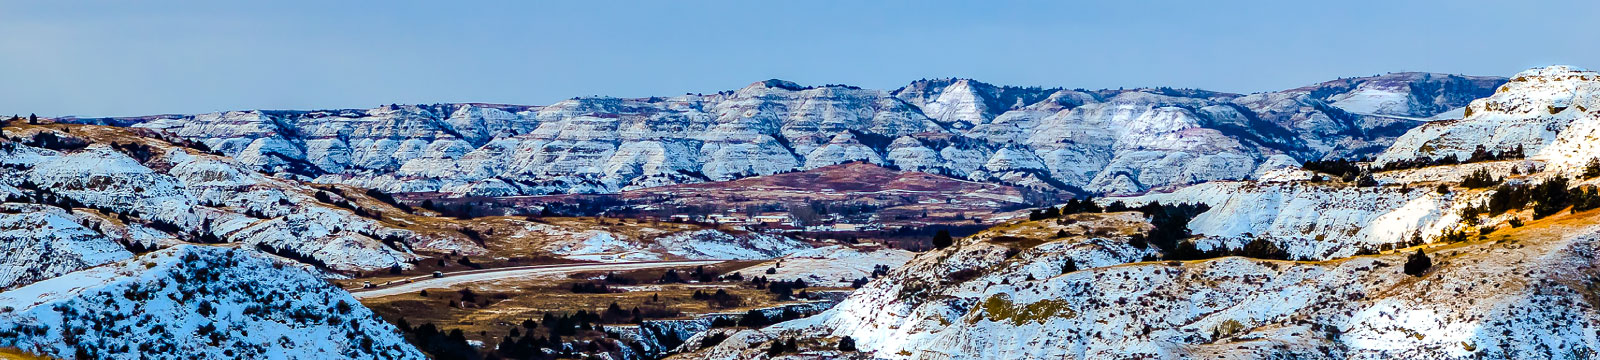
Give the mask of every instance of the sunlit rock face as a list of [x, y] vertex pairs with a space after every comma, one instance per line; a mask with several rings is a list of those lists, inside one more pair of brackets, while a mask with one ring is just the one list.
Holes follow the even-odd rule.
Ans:
[[1492, 92], [1504, 79], [1416, 73], [1339, 80], [1285, 91], [1242, 95], [1183, 89], [1079, 90], [998, 86], [965, 79], [920, 80], [890, 92], [842, 85], [806, 86], [774, 79], [719, 93], [631, 99], [600, 97], [574, 98], [546, 106], [471, 104], [389, 105], [368, 109], [305, 111], [238, 111], [182, 116], [74, 120], [166, 130], [203, 143], [260, 170], [396, 192], [441, 192], [451, 196], [494, 196], [555, 193], [606, 193], [654, 186], [734, 179], [860, 161], [984, 181], [1093, 193], [1130, 194], [1209, 181], [1252, 178], [1274, 155], [1299, 160], [1370, 155], [1387, 146], [1398, 134]]

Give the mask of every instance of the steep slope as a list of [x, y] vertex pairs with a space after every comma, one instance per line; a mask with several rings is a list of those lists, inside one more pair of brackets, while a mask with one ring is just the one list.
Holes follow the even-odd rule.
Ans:
[[[965, 79], [922, 80], [891, 92], [836, 85], [808, 87], [780, 80], [761, 81], [731, 92], [637, 99], [583, 97], [544, 106], [467, 104], [393, 105], [363, 110], [291, 111], [240, 111], [184, 116], [69, 120], [164, 130], [206, 145], [259, 170], [297, 174], [324, 183], [339, 183], [396, 192], [438, 192], [453, 196], [498, 196], [561, 193], [608, 193], [655, 186], [725, 180], [860, 161], [977, 180], [1073, 191], [1134, 193], [1213, 180], [1247, 179], [1280, 154], [1296, 161], [1366, 154], [1387, 145], [1394, 135], [1422, 122], [1408, 118], [1434, 116], [1497, 85], [1500, 79], [1412, 74], [1359, 79], [1249, 96], [1169, 88], [1093, 91], [996, 86]], [[1374, 114], [1361, 115], [1340, 109], [1340, 105]]]
[[415, 359], [423, 356], [392, 327], [346, 293], [328, 284], [312, 273], [254, 251], [182, 245], [106, 266], [89, 269], [1, 292], [0, 345], [56, 358], [140, 359], [145, 358], [292, 358]]
[[36, 206], [7, 206], [0, 209], [0, 291], [87, 268], [130, 258], [133, 254], [101, 233], [85, 227], [72, 219], [71, 215], [59, 209]]
[[918, 80], [892, 92], [893, 96], [919, 108], [929, 117], [957, 129], [969, 129], [994, 122], [999, 116], [1012, 110], [1033, 107], [1052, 106], [1057, 108], [1072, 107], [1095, 101], [1094, 95], [1082, 92], [1050, 89], [997, 86], [968, 79], [947, 78]]

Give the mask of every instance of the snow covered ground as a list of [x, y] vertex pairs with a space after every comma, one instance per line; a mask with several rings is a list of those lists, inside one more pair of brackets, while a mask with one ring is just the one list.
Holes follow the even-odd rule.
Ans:
[[606, 262], [623, 262], [677, 259], [745, 260], [777, 258], [797, 251], [814, 248], [812, 244], [786, 236], [744, 231], [732, 231], [720, 229], [706, 229], [669, 232], [662, 234], [652, 231], [647, 234], [651, 238], [640, 238], [603, 230], [590, 230], [578, 231], [540, 224], [528, 230], [537, 232], [547, 238], [543, 247], [552, 253], [569, 259]]
[[465, 283], [499, 280], [526, 277], [552, 277], [585, 271], [619, 271], [666, 267], [676, 267], [720, 264], [721, 260], [687, 260], [685, 261], [659, 261], [591, 264], [567, 264], [501, 268], [460, 272], [439, 278], [428, 276], [407, 279], [402, 284], [371, 289], [352, 290], [353, 295], [361, 299], [412, 293], [431, 288], [446, 288]]
[[131, 258], [133, 254], [107, 237], [72, 220], [66, 212], [57, 208], [40, 206], [13, 210], [28, 211], [24, 213], [0, 213], [0, 291], [91, 267]]
[[1414, 236], [1430, 239], [1457, 228], [1459, 208], [1465, 204], [1460, 193], [1441, 194], [1425, 187], [1405, 188], [1396, 186], [1366, 187], [1310, 182], [1213, 182], [1185, 188], [1171, 193], [1150, 194], [1137, 197], [1101, 199], [1106, 203], [1118, 201], [1133, 205], [1156, 201], [1166, 204], [1203, 203], [1211, 207], [1188, 223], [1191, 232], [1207, 237], [1197, 243], [1199, 249], [1227, 248], [1237, 249], [1254, 239], [1267, 239], [1296, 258], [1315, 259], [1330, 259], [1350, 256], [1364, 249], [1376, 250], [1385, 245], [1404, 244]]
[[779, 257], [814, 247], [808, 243], [786, 236], [751, 232], [739, 234], [731, 234], [721, 230], [705, 230], [676, 233], [655, 239], [653, 246], [658, 246], [673, 256], [689, 259], [767, 259]]
[[[838, 287], [850, 287], [852, 280], [870, 278], [876, 266], [886, 266], [891, 269], [902, 266], [916, 254], [909, 251], [894, 249], [878, 249], [862, 250], [841, 245], [832, 245], [793, 253], [783, 257], [741, 269], [730, 271], [740, 273], [745, 276], [764, 276], [772, 280], [803, 280], [811, 286]], [[775, 270], [775, 273], [767, 273], [768, 269]]]

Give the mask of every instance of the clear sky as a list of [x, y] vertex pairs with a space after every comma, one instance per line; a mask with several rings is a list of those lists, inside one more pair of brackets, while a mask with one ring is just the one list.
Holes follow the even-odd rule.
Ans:
[[0, 113], [99, 116], [205, 112], [240, 109], [366, 108], [389, 103], [479, 102], [545, 104], [583, 94], [637, 97], [735, 89], [762, 79], [779, 78], [806, 84], [841, 83], [888, 90], [920, 78], [965, 77], [998, 84], [1099, 88], [1151, 86], [1191, 87], [1233, 92], [1278, 90], [1336, 78], [1402, 71], [1508, 75], [1532, 66], [1561, 63], [1593, 68], [1600, 66], [1600, 1], [1185, 1], [628, 1], [426, 1], [193, 1], [0, 1]]

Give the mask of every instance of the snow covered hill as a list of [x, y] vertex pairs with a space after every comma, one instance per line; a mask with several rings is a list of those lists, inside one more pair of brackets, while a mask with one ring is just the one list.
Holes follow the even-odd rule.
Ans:
[[[73, 121], [121, 126], [7, 125], [0, 153], [0, 347], [66, 358], [134, 358], [141, 354], [196, 354], [202, 357], [329, 358], [420, 358], [394, 329], [319, 276], [415, 267], [424, 252], [492, 259], [534, 254], [603, 261], [675, 258], [781, 259], [738, 270], [837, 286], [882, 273], [876, 265], [903, 263], [820, 315], [757, 329], [719, 328], [720, 344], [701, 334], [681, 356], [690, 359], [765, 358], [773, 341], [795, 339], [802, 347], [783, 356], [902, 359], [1299, 358], [1554, 359], [1600, 357], [1600, 304], [1592, 299], [1600, 277], [1600, 210], [1574, 210], [1534, 219], [1523, 208], [1480, 218], [1468, 211], [1507, 190], [1459, 185], [1464, 175], [1482, 169], [1515, 185], [1574, 175], [1594, 153], [1596, 73], [1558, 66], [1524, 71], [1510, 80], [1410, 72], [1339, 80], [1278, 92], [1242, 95], [1178, 89], [1080, 90], [1004, 87], [960, 79], [922, 80], [891, 92], [836, 85], [811, 87], [772, 79], [724, 93], [645, 99], [578, 98], [547, 106], [449, 104], [324, 111], [262, 111]], [[1207, 203], [1209, 207], [1186, 224], [1195, 251], [1266, 247], [1285, 256], [1158, 260], [1177, 252], [1147, 239], [1171, 224], [1139, 212], [1082, 213], [1034, 221], [1010, 221], [927, 253], [823, 246], [792, 238], [706, 227], [608, 219], [554, 220], [502, 216], [449, 220], [403, 210], [351, 186], [469, 196], [618, 191], [654, 186], [724, 180], [816, 168], [852, 160], [975, 180], [1125, 195], [1099, 203]], [[1323, 181], [1296, 166], [1306, 160], [1379, 153], [1378, 163], [1471, 154], [1480, 145], [1502, 151], [1521, 145], [1532, 157], [1379, 172], [1369, 182]], [[1426, 254], [1430, 265], [1408, 274], [1417, 253]], [[838, 350], [846, 335], [860, 351]]]
[[303, 359], [308, 358], [387, 359], [420, 359], [423, 355], [405, 341], [396, 328], [373, 314], [347, 293], [328, 284], [311, 272], [254, 251], [190, 245], [182, 245], [105, 266], [82, 270], [0, 293], [0, 347], [12, 347], [34, 354], [76, 359], [215, 358]]
[[340, 183], [395, 192], [441, 192], [458, 196], [493, 196], [556, 193], [608, 193], [651, 186], [724, 180], [859, 161], [986, 181], [1095, 192], [1133, 193], [1212, 180], [1247, 179], [1277, 154], [1300, 160], [1368, 154], [1383, 149], [1393, 137], [1429, 118], [1487, 94], [1504, 79], [1413, 73], [1335, 81], [1281, 92], [1246, 95], [1166, 88], [1098, 91], [1009, 87], [962, 79], [921, 80], [891, 92], [836, 85], [809, 87], [778, 80], [759, 81], [736, 91], [638, 99], [583, 97], [544, 106], [469, 104], [391, 105], [361, 110], [286, 111], [237, 111], [196, 115], [71, 120], [165, 130], [207, 145], [258, 169], [299, 174], [323, 183]]
[[1461, 120], [1436, 122], [1417, 128], [1398, 139], [1393, 146], [1378, 156], [1376, 161], [1383, 163], [1420, 158], [1436, 159], [1451, 156], [1466, 160], [1480, 145], [1488, 151], [1505, 152], [1521, 147], [1532, 158], [1546, 161], [1552, 166], [1571, 169], [1599, 156], [1600, 148], [1593, 146], [1595, 139], [1600, 136], [1600, 73], [1567, 66], [1550, 66], [1527, 70], [1515, 75], [1491, 96], [1473, 101]]
[[1238, 98], [1233, 101], [1255, 111], [1262, 119], [1290, 129], [1310, 148], [1327, 156], [1353, 158], [1372, 155], [1385, 149], [1401, 134], [1428, 121], [1458, 119], [1470, 101], [1491, 95], [1496, 87], [1506, 82], [1506, 78], [1451, 75], [1445, 74], [1405, 72], [1366, 77], [1341, 79], [1289, 90], [1252, 94]]
[[[1265, 181], [1212, 182], [1171, 192], [1105, 199], [1101, 203], [1206, 203], [1210, 207], [1186, 224], [1199, 250], [1252, 247], [1311, 262], [1208, 255], [1201, 260], [1154, 261], [1174, 250], [1141, 247], [1162, 225], [1136, 213], [1082, 214], [1002, 225], [918, 256], [818, 316], [733, 333], [719, 344], [685, 354], [684, 358], [1067, 359], [1134, 358], [1181, 359], [1391, 359], [1558, 359], [1600, 357], [1600, 308], [1593, 300], [1594, 278], [1600, 278], [1600, 210], [1575, 207], [1533, 217], [1525, 208], [1481, 215], [1471, 210], [1515, 189], [1460, 185], [1465, 174], [1482, 170], [1510, 184], [1537, 184], [1559, 177], [1574, 178], [1584, 156], [1550, 149], [1584, 149], [1578, 140], [1589, 138], [1588, 87], [1594, 75], [1566, 67], [1548, 67], [1523, 72], [1490, 98], [1474, 101], [1461, 121], [1442, 121], [1409, 131], [1379, 161], [1470, 153], [1478, 143], [1500, 150], [1519, 144], [1535, 155], [1533, 159], [1480, 162], [1381, 172], [1368, 185], [1280, 173]], [[1375, 96], [1369, 92], [1393, 86], [1353, 85], [1355, 94], [1326, 98], [1368, 116], [1417, 117], [1403, 110], [1427, 107], [1420, 97]], [[1533, 201], [1554, 201], [1585, 192], [1557, 187], [1559, 194]], [[799, 342], [798, 352], [771, 345], [778, 342]], [[1578, 177], [1572, 186], [1593, 186], [1593, 177]], [[847, 337], [860, 352], [839, 349]]]
[[[55, 204], [82, 214], [85, 222], [97, 223], [101, 232], [116, 234], [121, 245], [152, 249], [179, 243], [231, 242], [272, 249], [275, 253], [307, 260], [333, 270], [364, 271], [410, 266], [407, 262], [417, 258], [411, 248], [450, 247], [453, 239], [433, 239], [386, 222], [373, 212], [398, 211], [386, 206], [368, 206], [363, 217], [353, 209], [318, 200], [314, 194], [321, 191], [294, 181], [266, 176], [228, 158], [163, 141], [159, 136], [144, 136], [114, 127], [71, 126], [17, 126], [8, 135], [23, 142], [0, 142], [0, 183], [16, 191], [7, 200], [35, 204]], [[63, 234], [35, 229], [34, 235]], [[335, 203], [352, 201], [341, 196]]]
[[1483, 194], [1437, 193], [1430, 188], [1384, 187], [1359, 187], [1337, 184], [1301, 182], [1213, 182], [1189, 187], [1174, 192], [1125, 198], [1108, 198], [1101, 202], [1122, 201], [1136, 206], [1153, 201], [1169, 204], [1186, 203], [1208, 204], [1210, 209], [1193, 219], [1188, 226], [1193, 233], [1205, 237], [1196, 243], [1201, 251], [1222, 248], [1237, 249], [1254, 239], [1263, 239], [1288, 252], [1293, 258], [1322, 260], [1349, 257], [1362, 251], [1405, 246], [1410, 240], [1436, 238], [1448, 231], [1456, 230], [1461, 218], [1458, 213], [1466, 204], [1482, 202]]

